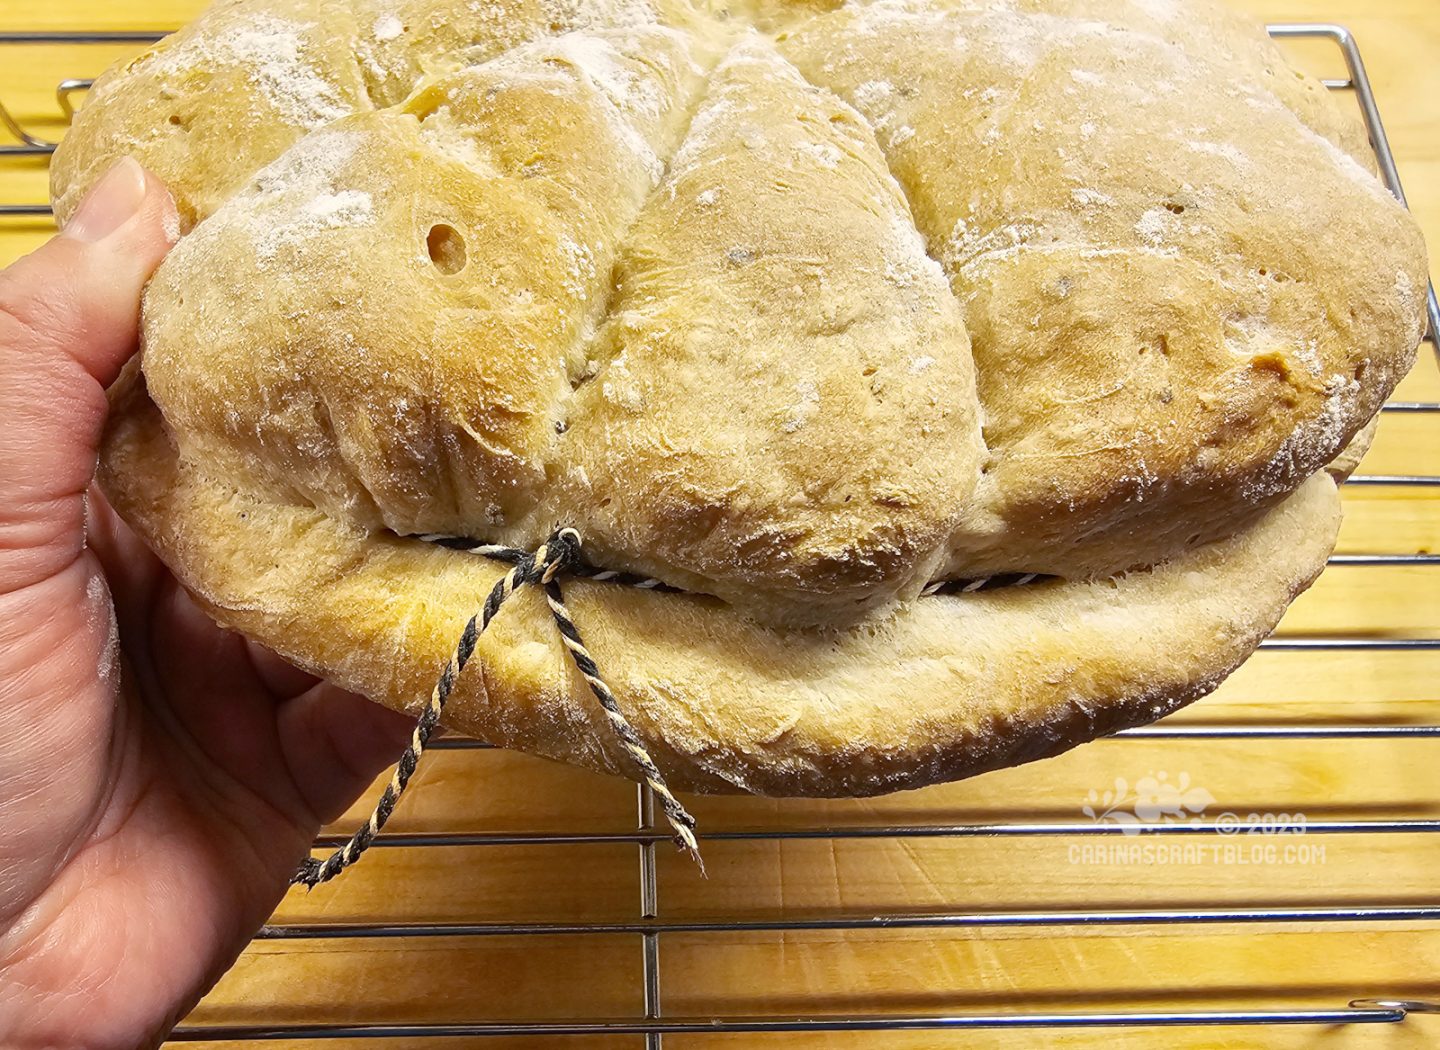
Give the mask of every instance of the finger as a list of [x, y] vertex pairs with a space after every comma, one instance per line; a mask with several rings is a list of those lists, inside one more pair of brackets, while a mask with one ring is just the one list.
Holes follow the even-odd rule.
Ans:
[[112, 508], [98, 486], [92, 483], [86, 495], [86, 544], [99, 561], [110, 587], [123, 638], [127, 642], [145, 644], [147, 612], [158, 587], [167, 574], [159, 560]]
[[48, 578], [75, 560], [84, 543], [84, 492], [91, 478], [106, 411], [104, 390], [136, 348], [142, 288], [179, 233], [174, 205], [162, 184], [129, 158], [119, 161], [93, 189], [62, 233], [0, 274], [0, 594]]
[[415, 720], [324, 682], [282, 707], [279, 717], [280, 739], [293, 779], [315, 816], [324, 823], [337, 818], [371, 783], [378, 774], [396, 763], [412, 735]]
[[[111, 784], [121, 665], [109, 592], [99, 562], [84, 550], [84, 498], [106, 409], [103, 388], [135, 346], [141, 286], [171, 243], [166, 220], [172, 213], [164, 190], [133, 164], [119, 166], [98, 186], [68, 231], [0, 274], [0, 798], [11, 804], [0, 808], [0, 869], [11, 900], [29, 901], [52, 876], [55, 865], [89, 830]], [[21, 811], [38, 816], [39, 823], [15, 817]]]
[[278, 700], [287, 700], [298, 697], [318, 683], [320, 679], [316, 676], [297, 668], [263, 645], [246, 639], [246, 648], [250, 662], [260, 680], [268, 691]]
[[377, 773], [397, 761], [413, 731], [414, 721], [326, 683], [318, 683], [279, 705], [249, 657], [250, 642], [217, 626], [172, 578], [161, 583], [153, 611], [151, 649], [153, 657], [135, 668], [152, 696], [164, 697], [169, 705], [165, 717], [203, 750], [207, 761], [241, 783], [249, 783], [276, 808], [295, 815], [300, 822], [325, 820], [337, 815], [366, 788]]

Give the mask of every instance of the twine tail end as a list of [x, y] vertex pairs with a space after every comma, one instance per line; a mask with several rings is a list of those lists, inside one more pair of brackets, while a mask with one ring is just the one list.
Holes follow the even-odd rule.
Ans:
[[688, 855], [698, 869], [701, 877], [708, 879], [708, 873], [697, 843], [691, 838], [690, 842], [684, 841], [678, 834], [675, 839], [678, 850]]
[[313, 857], [306, 857], [296, 872], [291, 876], [290, 885], [304, 886], [307, 891], [312, 890], [323, 881], [322, 872], [322, 863]]
[[666, 790], [665, 795], [674, 805], [676, 812], [670, 812], [667, 806], [666, 816], [673, 832], [672, 839], [679, 851], [688, 855], [698, 868], [702, 877], [708, 877], [695, 830], [696, 823], [694, 817]]

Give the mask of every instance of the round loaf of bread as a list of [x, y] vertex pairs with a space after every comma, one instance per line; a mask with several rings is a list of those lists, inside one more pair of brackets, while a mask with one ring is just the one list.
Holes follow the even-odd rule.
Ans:
[[[224, 0], [189, 27], [100, 78], [53, 163], [54, 197], [61, 220], [117, 156], [132, 154], [172, 186], [187, 230], [145, 295], [143, 360], [115, 388], [101, 476], [110, 498], [214, 616], [307, 668], [404, 711], [420, 708], [459, 631], [504, 566], [426, 542], [436, 534], [533, 549], [560, 525], [578, 529], [591, 564], [662, 581], [662, 590], [575, 580], [566, 596], [620, 703], [675, 786], [788, 794], [867, 794], [961, 776], [1053, 752], [1159, 715], [1206, 692], [1248, 655], [1325, 563], [1339, 522], [1335, 481], [1326, 473], [1407, 371], [1421, 334], [1426, 261], [1416, 225], [1372, 174], [1364, 133], [1254, 27], [1200, 0], [392, 0]], [[621, 773], [633, 772], [534, 595], [520, 595], [494, 625], [452, 699], [446, 720], [489, 741]], [[1027, 585], [976, 588], [996, 576]]]

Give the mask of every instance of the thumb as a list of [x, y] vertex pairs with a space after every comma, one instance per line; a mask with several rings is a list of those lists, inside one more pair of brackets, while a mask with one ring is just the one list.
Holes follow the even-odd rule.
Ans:
[[105, 389], [138, 346], [140, 298], [145, 283], [178, 237], [177, 212], [162, 182], [128, 157], [115, 164], [90, 192], [60, 235], [0, 273], [0, 595], [51, 577], [74, 560], [84, 546], [84, 493], [93, 473], [106, 411]]

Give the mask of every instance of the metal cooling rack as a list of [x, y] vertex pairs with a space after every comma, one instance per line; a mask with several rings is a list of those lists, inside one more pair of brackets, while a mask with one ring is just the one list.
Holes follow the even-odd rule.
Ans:
[[[837, 915], [771, 920], [669, 920], [660, 918], [655, 849], [670, 838], [655, 822], [654, 799], [638, 786], [636, 826], [614, 832], [524, 833], [389, 833], [377, 840], [376, 847], [402, 849], [521, 845], [632, 844], [638, 851], [640, 897], [635, 920], [596, 922], [307, 923], [266, 926], [256, 939], [273, 941], [515, 936], [633, 935], [640, 941], [644, 1007], [642, 1016], [454, 1023], [181, 1026], [170, 1034], [173, 1042], [491, 1036], [644, 1036], [647, 1049], [662, 1047], [664, 1034], [752, 1034], [989, 1029], [1053, 1029], [1130, 1027], [1399, 1024], [1411, 1013], [1440, 1013], [1440, 1002], [1360, 997], [1330, 1008], [972, 1013], [730, 1016], [666, 1016], [660, 995], [661, 943], [667, 934], [791, 931], [946, 930], [1004, 927], [1154, 926], [1220, 924], [1366, 924], [1440, 920], [1440, 901], [1422, 906], [1375, 906], [1075, 910]], [[713, 831], [700, 836], [709, 841], [763, 840], [922, 839], [1101, 836], [1136, 833], [1135, 826], [1073, 822], [1008, 821], [1003, 823], [878, 825]], [[1110, 739], [1233, 739], [1258, 741], [1363, 738], [1440, 738], [1440, 725], [1175, 725], [1159, 725], [1123, 731]], [[1342, 53], [1349, 76], [1324, 83], [1354, 97], [1364, 117], [1384, 182], [1403, 203], [1404, 193], [1354, 36], [1341, 25], [1310, 23], [1270, 25], [1272, 37], [1330, 40]], [[1401, 639], [1331, 636], [1299, 639], [1267, 639], [1261, 647], [1273, 650], [1440, 650], [1440, 638]], [[1440, 819], [1307, 820], [1306, 834], [1347, 835], [1440, 832]], [[0, 45], [149, 43], [164, 35], [150, 32], [40, 33], [0, 33]], [[1429, 554], [1332, 555], [1330, 566], [1348, 570], [1373, 566], [1440, 566], [1440, 555]], [[0, 157], [49, 155], [56, 144], [30, 133], [0, 102], [0, 119], [19, 143], [0, 146]], [[1217, 820], [1190, 824], [1144, 824], [1138, 829], [1145, 835], [1220, 836], [1233, 830]], [[1359, 475], [1349, 485], [1440, 486], [1440, 475]], [[73, 114], [72, 99], [93, 81], [69, 77], [57, 83], [56, 100], [66, 118]], [[1440, 413], [1440, 402], [1390, 402], [1386, 413]], [[44, 215], [51, 211], [46, 204], [0, 204], [0, 215]], [[1431, 343], [1440, 327], [1440, 310], [1432, 284], [1426, 302]], [[454, 750], [487, 750], [479, 741], [446, 738], [431, 746]], [[315, 845], [325, 851], [343, 844], [343, 836], [322, 836]]]

